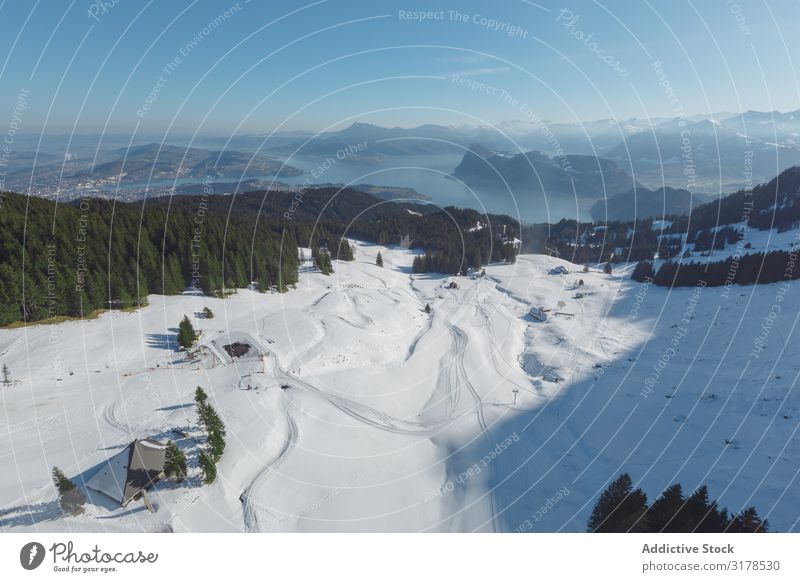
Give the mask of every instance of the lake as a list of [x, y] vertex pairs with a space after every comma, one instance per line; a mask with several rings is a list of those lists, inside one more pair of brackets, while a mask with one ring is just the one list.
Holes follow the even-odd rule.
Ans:
[[579, 208], [574, 199], [553, 196], [545, 197], [538, 194], [489, 188], [472, 188], [449, 176], [462, 159], [460, 154], [439, 154], [434, 155], [385, 157], [379, 161], [339, 160], [334, 156], [327, 158], [294, 157], [282, 161], [303, 170], [307, 173], [293, 178], [280, 178], [281, 182], [301, 185], [308, 180], [312, 183], [339, 183], [347, 185], [364, 184], [407, 187], [430, 197], [433, 204], [443, 207], [450, 206], [473, 208], [482, 212], [507, 214], [523, 222], [556, 222], [564, 218], [589, 220], [588, 207], [585, 201]]

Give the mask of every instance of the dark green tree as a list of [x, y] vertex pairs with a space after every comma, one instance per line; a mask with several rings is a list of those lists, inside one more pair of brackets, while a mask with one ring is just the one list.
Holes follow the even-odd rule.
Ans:
[[195, 399], [198, 415], [199, 424], [203, 427], [207, 435], [210, 449], [209, 454], [214, 462], [218, 462], [221, 458], [225, 448], [225, 443], [226, 429], [224, 423], [214, 408], [208, 402], [208, 397], [201, 387], [197, 387]]
[[353, 251], [349, 242], [346, 238], [342, 238], [336, 246], [336, 259], [346, 261], [353, 261], [354, 259]]
[[432, 309], [429, 303], [426, 303], [425, 308], [425, 312], [428, 314], [430, 314], [432, 310]]
[[735, 533], [763, 533], [768, 532], [769, 525], [766, 519], [762, 520], [758, 515], [755, 507], [749, 507], [734, 516], [725, 530], [726, 532]]
[[331, 256], [327, 250], [323, 248], [312, 248], [312, 255], [315, 265], [322, 274], [330, 275], [333, 271]]
[[203, 314], [205, 319], [210, 319], [214, 317], [213, 311], [207, 306], [203, 308]]
[[647, 518], [649, 531], [670, 533], [687, 531], [685, 522], [686, 516], [683, 510], [685, 501], [680, 484], [676, 483], [668, 487], [651, 505], [647, 512]]
[[59, 503], [63, 512], [68, 515], [80, 515], [84, 510], [85, 498], [83, 494], [77, 487], [74, 482], [67, 478], [65, 474], [57, 467], [54, 467], [52, 471], [52, 478], [59, 495]]
[[635, 267], [631, 276], [631, 280], [632, 279], [639, 282], [643, 282], [647, 279], [652, 279], [654, 275], [653, 263], [649, 261], [644, 260], [638, 262]]
[[382, 255], [380, 251], [379, 251], [377, 255], [376, 262], [375, 264], [379, 267], [383, 267], [384, 265]]
[[203, 474], [203, 482], [206, 484], [212, 484], [216, 478], [217, 474], [216, 466], [211, 456], [205, 451], [201, 451], [199, 458], [200, 467]]
[[210, 453], [214, 461], [218, 462], [221, 458], [225, 448], [225, 435], [224, 430], [212, 430], [209, 434], [208, 440], [210, 449]]
[[187, 349], [191, 348], [197, 338], [196, 332], [186, 314], [183, 319], [179, 324], [178, 341], [179, 344], [182, 348]]
[[647, 531], [647, 523], [645, 515], [647, 508], [647, 499], [645, 493], [638, 488], [634, 490], [630, 476], [624, 473], [607, 487], [600, 496], [594, 507], [587, 525], [588, 532], [608, 533], [613, 532], [634, 532]]
[[718, 533], [723, 532], [728, 523], [727, 513], [726, 509], [721, 512], [716, 501], [709, 501], [708, 489], [706, 485], [702, 485], [686, 499], [683, 512], [686, 516], [685, 523], [686, 531], [701, 533]]
[[187, 461], [184, 453], [177, 446], [171, 439], [167, 444], [164, 472], [167, 478], [174, 478], [179, 484], [183, 481], [187, 474]]

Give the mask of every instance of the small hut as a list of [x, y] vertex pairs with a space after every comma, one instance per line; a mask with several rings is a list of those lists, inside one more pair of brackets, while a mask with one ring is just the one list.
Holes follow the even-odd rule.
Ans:
[[144, 491], [150, 488], [163, 477], [166, 453], [166, 446], [155, 440], [149, 439], [135, 440], [124, 449], [109, 459], [101, 468], [86, 484], [88, 488], [100, 492], [117, 501], [124, 506], [133, 499], [140, 497]]
[[534, 320], [543, 322], [547, 320], [547, 313], [543, 309], [536, 307], [530, 307], [529, 314]]

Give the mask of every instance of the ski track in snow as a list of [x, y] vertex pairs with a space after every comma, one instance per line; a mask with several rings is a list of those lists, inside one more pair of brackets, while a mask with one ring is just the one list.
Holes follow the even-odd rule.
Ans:
[[283, 412], [287, 428], [283, 446], [276, 458], [264, 467], [251, 483], [243, 495], [243, 509], [245, 532], [259, 532], [258, 510], [265, 511], [275, 519], [274, 515], [269, 508], [252, 500], [257, 496], [259, 489], [270, 475], [278, 470], [296, 444], [299, 438], [299, 429], [296, 421], [291, 413], [291, 398], [287, 395], [283, 407]]

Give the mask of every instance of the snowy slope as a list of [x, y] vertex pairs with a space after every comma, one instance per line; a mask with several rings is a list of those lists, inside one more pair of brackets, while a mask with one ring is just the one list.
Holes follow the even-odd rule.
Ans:
[[[515, 265], [487, 266], [485, 278], [411, 274], [412, 251], [356, 243], [354, 263], [337, 263], [330, 278], [304, 268], [298, 288], [284, 294], [243, 291], [225, 300], [194, 296], [150, 297], [150, 306], [133, 313], [108, 313], [95, 320], [0, 331], [0, 358], [10, 367], [15, 384], [0, 391], [0, 456], [5, 470], [0, 478], [0, 529], [192, 531], [581, 531], [600, 489], [625, 470], [652, 496], [676, 480], [687, 490], [707, 481], [712, 495], [733, 510], [752, 504], [779, 530], [798, 530], [798, 397], [793, 389], [800, 363], [794, 338], [800, 303], [796, 289], [773, 286], [668, 290], [595, 271], [584, 274], [565, 261], [541, 256], [522, 256]], [[173, 438], [196, 466], [199, 438], [192, 393], [201, 384], [228, 426], [227, 446], [215, 484], [201, 487], [196, 468], [184, 484], [161, 483], [150, 495], [157, 511], [149, 513], [139, 501], [123, 509], [90, 490], [84, 516], [60, 518], [48, 472], [56, 464], [77, 481], [90, 478], [103, 461], [136, 437]], [[203, 355], [189, 361], [175, 349], [175, 327], [185, 313], [202, 332]], [[230, 363], [213, 355], [232, 339], [252, 344], [253, 352]], [[547, 321], [536, 321], [527, 314], [532, 306], [547, 310]], [[204, 305], [215, 311], [213, 320], [198, 317]], [[574, 271], [568, 274], [548, 275], [557, 264]], [[379, 249], [386, 267], [373, 265]]]

